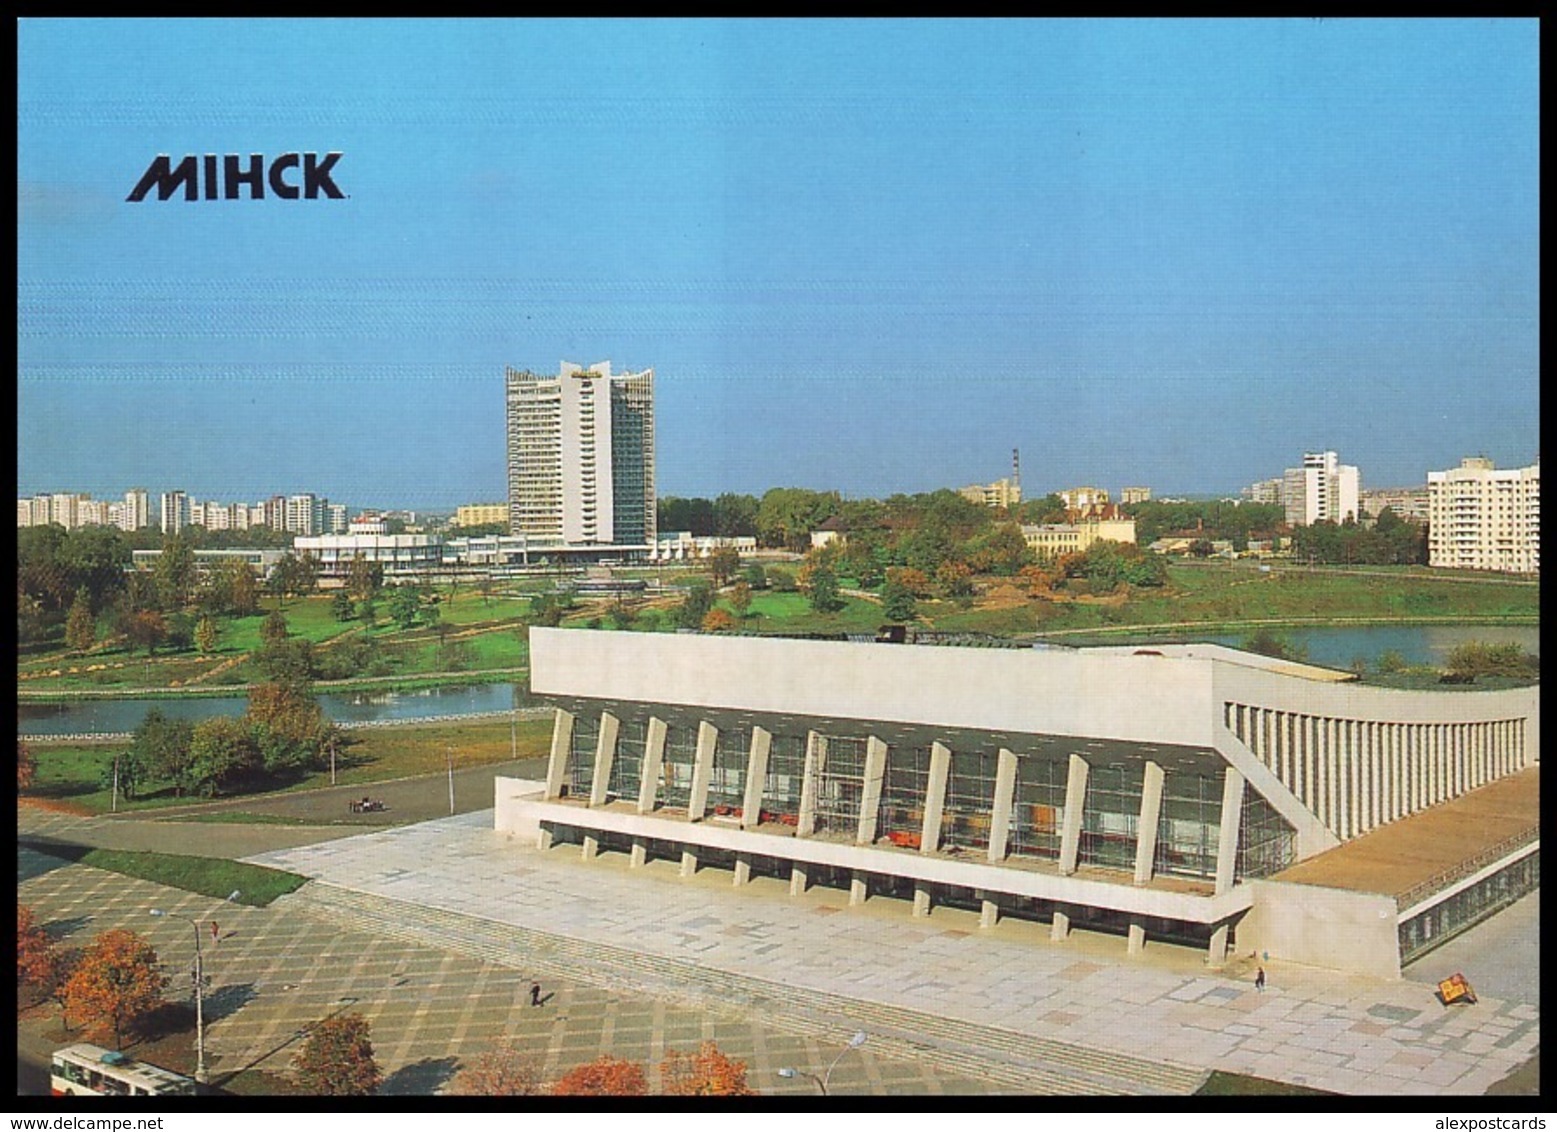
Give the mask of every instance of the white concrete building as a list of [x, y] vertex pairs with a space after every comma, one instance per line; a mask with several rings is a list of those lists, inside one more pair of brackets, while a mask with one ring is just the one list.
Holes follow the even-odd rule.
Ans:
[[159, 498], [160, 531], [165, 535], [177, 534], [188, 524], [190, 515], [189, 500], [185, 492], [181, 491], [163, 492]]
[[300, 536], [292, 540], [295, 553], [309, 552], [319, 563], [324, 576], [346, 576], [354, 559], [359, 554], [368, 562], [384, 565], [386, 575], [419, 573], [437, 569], [443, 562], [443, 541], [440, 536], [424, 534], [375, 535], [359, 534]]
[[1240, 499], [1252, 503], [1282, 505], [1284, 501], [1284, 478], [1274, 478], [1254, 483], [1240, 490]]
[[[987, 926], [1003, 915], [1040, 920], [1061, 940], [1074, 926], [1120, 936], [1131, 955], [1153, 940], [1193, 944], [1219, 965], [1232, 946], [1298, 962], [1398, 976], [1400, 961], [1539, 881], [1539, 690], [1410, 692], [1356, 685], [1347, 674], [1206, 645], [1069, 649], [981, 649], [698, 635], [531, 629], [532, 691], [558, 707], [545, 783], [497, 779], [495, 827], [548, 848], [577, 844], [585, 857], [619, 851], [636, 867], [650, 858], [680, 860], [683, 876], [707, 867], [729, 869], [737, 886], [757, 873], [789, 879], [792, 893], [818, 883], [847, 888], [854, 904], [875, 896], [912, 900], [916, 916], [944, 903], [977, 908]], [[1401, 874], [1382, 881], [1362, 839], [1488, 795], [1489, 783], [1511, 822], [1495, 828], [1488, 812], [1457, 821], [1460, 872], [1408, 859]]]
[[1340, 465], [1336, 451], [1305, 453], [1301, 467], [1287, 470], [1284, 478], [1282, 496], [1288, 524], [1293, 526], [1308, 525], [1323, 520], [1341, 524], [1348, 518], [1359, 519], [1360, 474], [1356, 466]]
[[1483, 458], [1465, 458], [1458, 469], [1428, 472], [1429, 514], [1429, 562], [1430, 566], [1526, 573], [1540, 573], [1540, 463], [1517, 469], [1495, 469], [1491, 461]]
[[757, 547], [756, 538], [748, 536], [727, 537], [717, 536], [694, 536], [689, 532], [671, 532], [657, 538], [651, 557], [657, 561], [677, 561], [702, 559], [720, 548], [732, 548], [742, 555], [754, 553]]
[[1128, 486], [1121, 489], [1120, 500], [1122, 504], [1129, 504], [1147, 502], [1151, 500], [1152, 496], [1151, 488], [1146, 486]]
[[145, 488], [133, 488], [125, 493], [119, 524], [122, 530], [130, 531], [142, 529], [150, 525], [149, 494]]
[[511, 533], [527, 535], [533, 548], [630, 547], [649, 552], [657, 539], [654, 447], [653, 370], [613, 375], [608, 360], [587, 369], [564, 361], [558, 377], [506, 370], [508, 480]]

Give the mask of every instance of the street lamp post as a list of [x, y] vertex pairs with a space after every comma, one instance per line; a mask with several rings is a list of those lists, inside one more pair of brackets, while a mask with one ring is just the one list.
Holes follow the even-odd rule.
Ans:
[[[190, 917], [153, 908], [149, 914], [154, 917], [168, 917], [182, 919], [189, 923], [194, 931], [195, 943], [195, 962], [193, 979], [195, 991], [197, 1015], [197, 1064], [195, 1078], [201, 1085], [208, 1082], [205, 1053], [203, 1017], [203, 997], [204, 983], [201, 923]], [[227, 903], [235, 902], [241, 893], [236, 890], [227, 897]]]
[[810, 1072], [789, 1067], [782, 1067], [776, 1070], [777, 1075], [786, 1079], [802, 1076], [809, 1078], [815, 1083], [823, 1096], [829, 1095], [827, 1086], [832, 1072], [841, 1059], [846, 1053], [863, 1045], [867, 1039], [867, 1034], [862, 1031], [855, 1033], [848, 1042], [844, 1049], [837, 1054], [821, 1076]]

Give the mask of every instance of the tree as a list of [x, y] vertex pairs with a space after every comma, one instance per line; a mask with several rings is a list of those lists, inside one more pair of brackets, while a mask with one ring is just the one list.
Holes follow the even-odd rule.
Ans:
[[35, 780], [37, 768], [36, 759], [28, 745], [18, 738], [17, 786], [19, 791], [30, 788]]
[[557, 627], [561, 623], [563, 612], [555, 594], [549, 591], [543, 591], [533, 595], [530, 599], [530, 619], [533, 624], [546, 627]]
[[972, 570], [966, 563], [953, 559], [947, 559], [936, 570], [936, 581], [945, 596], [952, 599], [970, 598], [974, 591], [972, 579]]
[[1209, 540], [1201, 538], [1192, 541], [1188, 549], [1191, 555], [1198, 558], [1205, 558], [1210, 556], [1214, 552], [1214, 548]]
[[355, 609], [356, 617], [370, 627], [376, 625], [376, 603], [371, 596], [357, 602]]
[[223, 564], [221, 569], [228, 611], [237, 616], [251, 616], [259, 610], [260, 582], [252, 566], [242, 560], [234, 559]]
[[215, 620], [209, 616], [203, 616], [198, 623], [195, 632], [195, 643], [200, 652], [208, 655], [215, 651], [218, 641], [219, 633]]
[[533, 1058], [504, 1041], [497, 1046], [480, 1054], [470, 1063], [462, 1067], [453, 1079], [449, 1091], [451, 1095], [466, 1096], [531, 1096], [541, 1093], [539, 1071]]
[[180, 535], [171, 535], [164, 540], [162, 551], [155, 563], [153, 574], [160, 606], [165, 611], [181, 609], [188, 603], [195, 582], [196, 572], [193, 547], [189, 539]]
[[394, 588], [390, 593], [389, 606], [390, 617], [403, 631], [411, 628], [416, 622], [420, 609], [420, 595], [415, 587], [403, 585]]
[[737, 623], [734, 617], [729, 611], [720, 608], [716, 608], [709, 611], [705, 616], [700, 626], [703, 632], [727, 632], [735, 628]]
[[1376, 663], [1377, 670], [1383, 674], [1392, 674], [1406, 670], [1407, 663], [1403, 655], [1397, 650], [1386, 650], [1378, 656]]
[[672, 1050], [660, 1064], [664, 1096], [752, 1096], [757, 1095], [747, 1082], [747, 1064], [743, 1061], [732, 1059], [720, 1051], [714, 1042], [704, 1041], [695, 1055]]
[[128, 614], [123, 624], [123, 631], [133, 651], [134, 647], [145, 647], [148, 656], [152, 655], [156, 647], [167, 638], [167, 625], [161, 613], [155, 610], [138, 610]]
[[637, 619], [637, 614], [631, 602], [623, 595], [619, 595], [608, 605], [607, 614], [615, 629], [623, 631], [631, 629]]
[[374, 1057], [369, 1023], [360, 1013], [351, 1012], [325, 1018], [310, 1029], [306, 1041], [292, 1063], [297, 1083], [308, 1093], [319, 1096], [371, 1096], [382, 1082], [382, 1075]]
[[1447, 657], [1446, 668], [1451, 675], [1472, 680], [1479, 676], [1534, 677], [1539, 675], [1539, 657], [1532, 654], [1526, 654], [1516, 643], [1494, 644], [1482, 641], [1470, 641], [1454, 648]]
[[716, 588], [722, 587], [733, 577], [740, 567], [740, 558], [738, 552], [732, 547], [721, 546], [710, 552], [705, 561]]
[[366, 600], [375, 595], [382, 586], [383, 580], [383, 566], [378, 563], [371, 563], [359, 552], [354, 555], [349, 567], [346, 583], [346, 589], [354, 599], [359, 601]]
[[917, 618], [917, 610], [914, 595], [901, 581], [889, 578], [882, 590], [882, 606], [885, 617], [891, 622], [906, 623]]
[[83, 588], [78, 590], [67, 617], [65, 636], [67, 646], [75, 652], [85, 653], [94, 645], [96, 636], [96, 625], [91, 606], [90, 594]]
[[56, 965], [54, 944], [42, 927], [36, 923], [34, 912], [29, 906], [18, 904], [17, 915], [17, 982], [52, 990]]
[[745, 618], [749, 611], [753, 600], [751, 587], [744, 579], [734, 585], [729, 596], [729, 603], [738, 618]]
[[750, 563], [743, 569], [743, 578], [752, 590], [763, 590], [768, 588], [768, 582], [765, 570], [760, 563]]
[[346, 622], [352, 620], [355, 614], [352, 598], [345, 589], [335, 591], [332, 598], [332, 614], [337, 622]]
[[909, 567], [891, 569], [887, 571], [887, 580], [899, 584], [915, 598], [930, 597], [933, 591], [930, 579], [924, 571]]
[[85, 1024], [89, 1036], [112, 1034], [116, 1048], [122, 1047], [124, 1036], [137, 1030], [149, 1015], [162, 1005], [162, 993], [169, 981], [161, 973], [156, 952], [146, 940], [132, 931], [114, 929], [99, 934], [85, 950], [63, 988], [66, 1012]]
[[245, 718], [251, 727], [265, 772], [274, 775], [312, 764], [333, 734], [317, 702], [304, 685], [270, 682], [251, 689]]
[[307, 687], [317, 673], [313, 642], [300, 638], [289, 638], [263, 646], [254, 655], [254, 664], [266, 681]]
[[1261, 627], [1243, 642], [1242, 648], [1246, 651], [1276, 658], [1298, 661], [1306, 659], [1306, 649], [1281, 638], [1268, 627]]
[[262, 768], [262, 759], [258, 744], [249, 725], [235, 717], [213, 717], [202, 721], [194, 727], [190, 744], [188, 778], [191, 789], [208, 797], [244, 785], [253, 779]]
[[646, 1075], [643, 1066], [637, 1063], [604, 1055], [594, 1061], [575, 1067], [552, 1085], [551, 1096], [608, 1096], [612, 1097], [645, 1096], [648, 1092]]
[[182, 794], [188, 785], [189, 757], [194, 726], [188, 721], [171, 719], [155, 708], [149, 710], [134, 734], [127, 757], [128, 773], [121, 767], [121, 785], [127, 797], [131, 797], [140, 781], [164, 781], [172, 784], [178, 794]]
[[712, 590], [705, 582], [694, 581], [689, 585], [685, 598], [677, 610], [676, 619], [678, 627], [689, 629], [700, 628], [704, 619], [713, 607], [714, 600]]
[[270, 612], [261, 624], [260, 635], [263, 647], [269, 647], [279, 644], [287, 639], [289, 635], [288, 623], [284, 614], [278, 609]]

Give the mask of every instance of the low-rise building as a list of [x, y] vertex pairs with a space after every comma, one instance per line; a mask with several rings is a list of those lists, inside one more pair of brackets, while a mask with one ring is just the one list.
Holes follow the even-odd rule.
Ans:
[[1055, 558], [1067, 553], [1084, 553], [1095, 541], [1108, 540], [1132, 545], [1136, 543], [1136, 529], [1134, 519], [1086, 517], [1074, 523], [1058, 524], [1023, 524], [1020, 529], [1025, 542], [1040, 560]]
[[1063, 490], [1057, 493], [1064, 503], [1066, 511], [1087, 512], [1110, 503], [1109, 493], [1104, 489], [1093, 487], [1078, 487]]
[[382, 565], [386, 575], [420, 573], [436, 569], [443, 564], [444, 546], [441, 536], [424, 534], [346, 534], [333, 535], [299, 536], [293, 540], [294, 550], [300, 554], [306, 551], [319, 563], [323, 576], [346, 576], [353, 561], [359, 554], [370, 564]]
[[703, 559], [718, 549], [733, 548], [740, 554], [750, 554], [756, 550], [756, 538], [748, 536], [695, 536], [688, 532], [661, 532], [656, 540], [651, 558], [656, 561], [677, 561]]
[[980, 485], [970, 485], [959, 489], [959, 494], [972, 502], [993, 508], [1012, 508], [1021, 502], [1022, 494], [1019, 482], [1011, 478], [1003, 478], [990, 484]]
[[508, 503], [491, 503], [489, 504], [472, 504], [459, 506], [456, 510], [455, 526], [466, 527], [494, 524], [508, 525], [510, 520]]
[[1409, 488], [1377, 489], [1363, 492], [1360, 497], [1361, 508], [1367, 517], [1374, 519], [1387, 507], [1397, 517], [1420, 523], [1426, 523], [1429, 518], [1429, 487], [1425, 486]]

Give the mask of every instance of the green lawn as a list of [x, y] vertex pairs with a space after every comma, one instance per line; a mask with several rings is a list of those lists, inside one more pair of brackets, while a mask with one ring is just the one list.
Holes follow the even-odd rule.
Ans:
[[[498, 763], [512, 758], [510, 722], [481, 719], [462, 724], [445, 723], [387, 728], [364, 728], [347, 731], [337, 758], [337, 779], [339, 785], [368, 784], [390, 779], [442, 772], [446, 767], [446, 752], [452, 748], [455, 769]], [[37, 764], [37, 777], [29, 795], [70, 803], [92, 813], [109, 812], [112, 802], [111, 788], [105, 784], [116, 752], [125, 744], [72, 745], [32, 745]], [[548, 754], [552, 723], [549, 719], [521, 719], [516, 727], [518, 758], [543, 758]], [[119, 797], [119, 812], [160, 809], [203, 801], [166, 791], [131, 800]], [[294, 782], [272, 788], [279, 791], [307, 790], [330, 785], [328, 766]]]
[[[844, 609], [832, 614], [819, 614], [812, 610], [805, 594], [764, 591], [754, 594], [747, 616], [739, 621], [741, 631], [762, 633], [767, 632], [874, 633], [885, 620], [879, 604], [846, 596]], [[725, 599], [718, 606], [734, 613]]]
[[236, 903], [258, 907], [266, 906], [278, 897], [294, 891], [306, 883], [307, 878], [296, 874], [235, 861], [140, 851], [110, 850], [49, 841], [22, 839], [19, 843], [40, 853], [222, 900], [236, 890], [239, 894]]

